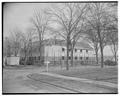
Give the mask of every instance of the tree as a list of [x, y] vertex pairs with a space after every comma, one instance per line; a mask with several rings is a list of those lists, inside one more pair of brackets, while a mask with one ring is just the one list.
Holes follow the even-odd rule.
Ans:
[[21, 46], [21, 35], [22, 31], [17, 27], [15, 27], [11, 32], [10, 39], [11, 37], [12, 47], [12, 51], [15, 57], [16, 56], [17, 56], [20, 50]]
[[71, 39], [71, 67], [73, 67], [73, 51], [76, 44], [79, 40], [81, 37], [81, 40], [84, 36], [84, 30], [83, 32], [84, 29], [83, 22], [80, 26], [75, 28], [73, 36]]
[[113, 14], [109, 14], [113, 19], [114, 21], [118, 22], [118, 15], [117, 17], [118, 13], [117, 15], [118, 10], [117, 6], [118, 8], [118, 2], [113, 2], [115, 3], [108, 3], [109, 8], [112, 9], [111, 12]]
[[41, 12], [40, 11], [36, 11], [35, 10], [34, 15], [31, 19], [31, 21], [35, 28], [38, 34], [37, 37], [38, 35], [39, 41], [39, 45], [40, 59], [40, 65], [42, 62], [42, 50], [44, 37], [46, 30], [48, 22], [48, 18]]
[[[117, 62], [117, 58], [118, 44], [118, 25], [117, 27], [118, 23], [117, 25], [118, 21], [117, 23], [116, 19], [114, 19], [114, 17], [111, 18], [113, 21], [107, 28], [108, 33], [107, 34], [108, 45], [110, 45], [111, 49], [112, 52], [115, 60], [115, 62]], [[117, 17], [116, 16], [116, 18], [117, 18]]]
[[30, 28], [25, 32], [27, 33], [22, 33], [21, 36], [21, 47], [22, 45], [21, 51], [23, 52], [24, 56], [25, 64], [26, 64], [28, 57], [32, 57], [32, 46], [33, 32], [34, 30]]
[[12, 45], [11, 47], [12, 43], [10, 37], [5, 37], [3, 43], [3, 55], [6, 56], [11, 56], [12, 52]]
[[108, 7], [107, 3], [91, 3], [89, 4], [89, 8], [88, 17], [86, 19], [87, 23], [91, 25], [92, 29], [94, 29], [96, 31], [98, 38], [100, 48], [101, 56], [101, 67], [103, 68], [104, 61], [103, 50], [107, 42], [106, 35], [107, 35], [107, 31], [106, 29], [112, 21], [110, 18], [110, 17], [109, 13], [110, 14], [109, 10], [110, 10]]
[[[96, 30], [94, 30], [87, 28], [85, 29], [87, 29], [85, 33], [84, 31], [85, 35], [85, 38], [93, 48], [95, 52], [96, 60], [97, 65], [98, 63], [98, 59], [99, 61], [98, 57], [98, 53], [99, 47], [98, 37], [95, 31]], [[87, 27], [88, 27], [88, 26], [87, 25]]]
[[[85, 14], [87, 11], [87, 6], [86, 8], [87, 4], [83, 4], [77, 3], [79, 4], [73, 3], [66, 3], [64, 4], [58, 4], [54, 7], [53, 5], [53, 7], [48, 9], [46, 12], [46, 14], [47, 14], [51, 17], [51, 21], [55, 23], [53, 24], [57, 26], [57, 29], [51, 28], [49, 29], [55, 30], [54, 32], [60, 36], [65, 40], [66, 44], [67, 53], [66, 66], [66, 70], [69, 70], [68, 58], [70, 55], [71, 49], [73, 53], [73, 49], [75, 45], [74, 41], [75, 42], [79, 39], [77, 39], [79, 34], [81, 31], [77, 29], [81, 28], [83, 19], [83, 16], [85, 16]], [[73, 54], [72, 55], [73, 57]]]
[[114, 57], [115, 62], [117, 62], [117, 57], [118, 45], [118, 37], [116, 36], [118, 36], [117, 32], [113, 31], [114, 32], [111, 32], [108, 36], [110, 44], [111, 49]]

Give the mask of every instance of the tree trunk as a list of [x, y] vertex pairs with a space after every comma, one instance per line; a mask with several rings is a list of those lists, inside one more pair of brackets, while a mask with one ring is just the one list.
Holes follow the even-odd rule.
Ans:
[[101, 42], [100, 41], [100, 45], [101, 57], [101, 68], [105, 67], [104, 66], [104, 62], [103, 51], [103, 47]]
[[101, 68], [103, 68], [104, 64], [104, 63], [103, 50], [103, 44], [101, 36], [100, 26], [98, 26], [98, 30], [97, 31], [99, 40], [100, 46], [101, 58]]
[[42, 53], [41, 55], [42, 49], [41, 51], [42, 43], [41, 45], [42, 41], [41, 36], [41, 31], [39, 29], [38, 27], [38, 33], [39, 31], [38, 35], [39, 33], [39, 46], [40, 58], [40, 66], [42, 62]]
[[66, 70], [69, 70], [69, 64], [68, 60], [69, 54], [69, 47], [70, 43], [69, 45], [70, 41], [70, 37], [68, 35], [67, 40], [67, 52], [66, 65]]
[[68, 60], [69, 54], [69, 50], [68, 46], [69, 48], [68, 39], [67, 42], [67, 52], [66, 65], [66, 70], [69, 70]]
[[98, 64], [98, 49], [95, 49], [96, 60], [97, 66]]
[[68, 63], [68, 58], [69, 54], [68, 47], [68, 43], [67, 45], [67, 53], [66, 64], [66, 70], [69, 70]]
[[41, 64], [42, 59], [41, 61], [42, 58], [41, 55], [42, 50], [41, 52], [41, 44], [39, 48], [40, 56], [40, 66]]
[[114, 55], [115, 61], [116, 64], [117, 62], [117, 56], [115, 51], [115, 57]]
[[42, 62], [42, 46], [41, 42], [42, 44], [41, 35], [39, 32], [39, 46], [40, 58], [40, 65], [43, 65], [41, 64]]
[[71, 67], [73, 67], [73, 47], [71, 50]]
[[116, 47], [117, 47], [114, 43], [114, 53], [115, 63], [117, 63], [117, 54]]
[[24, 65], [27, 65], [27, 52], [25, 48], [25, 54], [24, 61]]

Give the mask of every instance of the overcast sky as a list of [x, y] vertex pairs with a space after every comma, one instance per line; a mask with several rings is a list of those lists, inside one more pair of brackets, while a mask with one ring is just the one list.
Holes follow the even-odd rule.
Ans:
[[12, 30], [16, 27], [20, 28], [20, 30], [25, 31], [25, 30], [29, 25], [30, 27], [31, 22], [30, 24], [30, 17], [32, 17], [34, 12], [34, 10], [41, 10], [47, 8], [52, 4], [50, 3], [6, 3], [4, 6], [4, 16], [3, 14], [4, 18], [3, 16], [4, 22], [3, 21], [4, 25], [4, 36], [8, 36], [10, 32], [10, 30]]

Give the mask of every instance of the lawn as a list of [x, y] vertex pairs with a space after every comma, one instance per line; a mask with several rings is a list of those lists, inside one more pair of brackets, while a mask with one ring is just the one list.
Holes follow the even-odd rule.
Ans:
[[53, 71], [52, 72], [63, 75], [68, 76], [74, 77], [83, 78], [94, 80], [101, 81], [109, 82], [117, 84], [118, 82], [118, 70], [117, 66], [112, 66], [114, 67], [107, 67], [103, 68], [97, 67], [89, 67], [75, 68], [68, 71], [65, 70]]

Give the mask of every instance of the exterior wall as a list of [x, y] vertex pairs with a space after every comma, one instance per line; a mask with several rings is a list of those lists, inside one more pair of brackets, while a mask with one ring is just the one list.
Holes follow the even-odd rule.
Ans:
[[[75, 58], [77, 57], [77, 60], [81, 60], [81, 56], [82, 58], [86, 58], [86, 57], [94, 57], [94, 51], [93, 50], [88, 50], [88, 49], [82, 49], [75, 47], [73, 51], [73, 58], [74, 58], [74, 60], [76, 60]], [[62, 56], [65, 56], [66, 57], [66, 53], [67, 53], [66, 50], [64, 52], [62, 51]], [[87, 50], [88, 52], [85, 51]], [[81, 51], [82, 50], [82, 52]], [[64, 47], [63, 47], [64, 48]], [[61, 49], [62, 50], [62, 49]], [[75, 51], [76, 50], [76, 51]]]
[[[52, 61], [53, 60], [57, 61], [58, 60], [62, 60], [63, 56], [65, 61], [66, 59], [66, 55], [67, 51], [66, 53], [66, 47], [64, 46], [59, 46], [53, 45], [51, 46], [45, 46], [45, 52], [44, 57], [45, 55], [45, 60]], [[79, 60], [79, 61], [83, 60], [87, 60], [85, 59], [89, 60], [89, 58], [94, 57], [94, 51], [93, 50], [83, 49], [82, 49], [82, 53], [80, 48], [79, 50], [78, 48], [77, 48], [75, 48], [73, 52], [73, 57], [75, 61]], [[64, 48], [64, 51], [61, 49]], [[78, 50], [75, 52], [76, 49]], [[88, 52], [85, 51], [87, 50]]]
[[[54, 45], [50, 46], [45, 46], [45, 51], [43, 52], [45, 52], [44, 56], [46, 57], [48, 53], [48, 57], [49, 59], [55, 57], [57, 59], [62, 57], [62, 56], [66, 57], [66, 52], [67, 54], [66, 49], [66, 47], [64, 46], [59, 46]], [[95, 60], [95, 54], [94, 50], [84, 49], [81, 47], [82, 48], [79, 47], [75, 47], [74, 52], [73, 50], [73, 55], [74, 59], [76, 56], [78, 60], [81, 60], [81, 56], [84, 60], [86, 57], [89, 57], [90, 60]], [[112, 58], [112, 54], [107, 52], [104, 52], [105, 61], [107, 59], [111, 59]], [[62, 49], [63, 47], [65, 50], [63, 52]], [[75, 49], [77, 49], [77, 52], [75, 52]], [[99, 56], [99, 61], [100, 59], [100, 54]], [[82, 53], [80, 50], [82, 49]], [[109, 48], [105, 47], [108, 48], [104, 50], [106, 50]], [[88, 50], [88, 52], [85, 51]]]
[[61, 51], [61, 46], [57, 46], [53, 45], [51, 46], [45, 46], [45, 55], [44, 53], [45, 59], [46, 61], [59, 60], [61, 59], [61, 55], [62, 49]]

